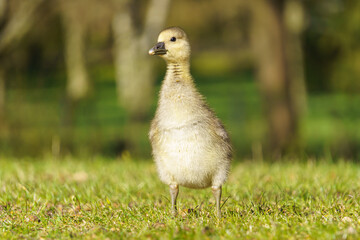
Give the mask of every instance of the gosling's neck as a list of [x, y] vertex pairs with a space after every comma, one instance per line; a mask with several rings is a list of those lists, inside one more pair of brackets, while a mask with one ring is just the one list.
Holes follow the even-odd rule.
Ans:
[[190, 65], [189, 61], [185, 61], [183, 62], [168, 62], [167, 65], [167, 70], [165, 80], [167, 83], [178, 82], [187, 82], [192, 83], [193, 81], [190, 72]]

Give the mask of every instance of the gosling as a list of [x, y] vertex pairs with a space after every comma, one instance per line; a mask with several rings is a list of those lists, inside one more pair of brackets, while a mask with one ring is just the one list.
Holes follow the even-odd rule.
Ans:
[[196, 189], [201, 189], [211, 187], [216, 203], [217, 218], [221, 218], [220, 200], [221, 202], [222, 186], [228, 177], [232, 156], [232, 149], [229, 137], [222, 123], [208, 106], [203, 97], [197, 90], [190, 72], [190, 45], [186, 34], [180, 27], [171, 27], [162, 31], [159, 35], [157, 44], [149, 50], [149, 55], [157, 55], [165, 59], [167, 66], [166, 74], [160, 90], [158, 106], [150, 128], [149, 137], [152, 147], [153, 155], [161, 181], [170, 186], [170, 191], [173, 216], [177, 215], [176, 202], [180, 186]]

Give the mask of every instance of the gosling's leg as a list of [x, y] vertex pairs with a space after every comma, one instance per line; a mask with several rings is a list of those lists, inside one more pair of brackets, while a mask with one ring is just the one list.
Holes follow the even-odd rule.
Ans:
[[172, 206], [172, 212], [173, 216], [176, 216], [177, 215], [177, 211], [176, 202], [179, 190], [179, 188], [177, 184], [171, 184], [170, 187], [171, 202]]
[[220, 218], [221, 218], [221, 211], [220, 206], [222, 190], [222, 186], [212, 186], [212, 190], [216, 203], [216, 207], [217, 217]]

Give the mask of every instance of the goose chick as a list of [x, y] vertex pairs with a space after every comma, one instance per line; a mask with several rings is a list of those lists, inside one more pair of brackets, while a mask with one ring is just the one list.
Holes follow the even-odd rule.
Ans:
[[221, 217], [220, 205], [222, 186], [226, 180], [229, 172], [232, 155], [232, 150], [228, 134], [220, 121], [208, 106], [203, 97], [197, 90], [190, 72], [190, 45], [186, 34], [180, 27], [172, 27], [164, 30], [159, 34], [158, 43], [148, 51], [150, 55], [158, 55], [166, 60], [167, 66], [166, 75], [160, 91], [158, 106], [150, 129], [149, 136], [152, 147], [153, 156], [156, 164], [160, 179], [170, 186], [170, 190], [173, 214], [176, 215], [176, 201], [179, 189], [179, 185], [190, 188], [199, 189], [211, 187], [216, 201], [217, 216]]

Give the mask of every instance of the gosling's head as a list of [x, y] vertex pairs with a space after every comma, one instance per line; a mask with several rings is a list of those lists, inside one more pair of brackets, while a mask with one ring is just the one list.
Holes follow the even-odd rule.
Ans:
[[149, 55], [158, 55], [165, 59], [168, 62], [185, 62], [189, 60], [190, 56], [190, 45], [186, 34], [181, 28], [177, 27], [171, 27], [164, 30], [160, 33], [158, 39], [158, 43], [154, 47], [149, 50]]

